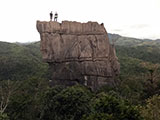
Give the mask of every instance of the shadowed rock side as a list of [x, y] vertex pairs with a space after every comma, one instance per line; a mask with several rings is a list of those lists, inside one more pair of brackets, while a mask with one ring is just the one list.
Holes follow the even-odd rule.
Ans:
[[63, 84], [64, 85], [73, 85], [78, 83], [86, 85], [93, 89], [97, 89], [101, 86], [108, 84], [114, 84], [114, 80], [115, 76], [119, 74], [119, 64], [116, 56], [114, 47], [109, 44], [108, 36], [106, 31], [103, 25], [100, 25], [96, 22], [81, 23], [77, 22], [64, 21], [60, 23], [54, 21], [48, 22], [43, 22], [37, 21], [37, 29], [40, 34], [41, 40], [41, 49], [43, 60], [49, 64], [52, 75], [52, 84], [55, 85]]

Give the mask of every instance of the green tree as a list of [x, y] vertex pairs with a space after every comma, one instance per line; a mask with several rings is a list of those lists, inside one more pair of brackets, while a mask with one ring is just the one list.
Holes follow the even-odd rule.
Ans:
[[8, 118], [7, 114], [2, 113], [4, 114], [0, 113], [0, 120], [9, 120], [9, 116]]
[[43, 108], [42, 107], [41, 97], [43, 93], [47, 89], [48, 85], [47, 80], [42, 78], [37, 77], [33, 77], [25, 81], [21, 82], [21, 84], [15, 94], [11, 97], [10, 102], [8, 106], [7, 112], [11, 120], [30, 120], [34, 119], [35, 120], [39, 120], [40, 116], [41, 113]]
[[7, 120], [9, 119], [6, 113], [7, 113], [7, 111], [9, 104], [11, 100], [11, 98], [15, 93], [19, 84], [19, 82], [17, 81], [3, 80], [4, 81], [0, 81], [0, 120]]
[[84, 117], [80, 120], [115, 120], [113, 116], [105, 113], [95, 113], [91, 114], [87, 117]]
[[91, 110], [89, 109], [91, 108], [90, 104], [91, 94], [89, 90], [81, 86], [73, 86], [62, 90], [55, 88], [50, 89], [45, 95], [44, 100], [45, 100], [44, 105], [44, 112], [42, 116], [42, 119], [51, 120], [80, 120], [81, 118], [84, 114], [88, 114]]
[[146, 100], [146, 105], [141, 108], [141, 112], [142, 116], [146, 119], [144, 120], [160, 120], [160, 95], [154, 95], [154, 96]]
[[145, 75], [144, 90], [143, 98], [145, 99], [150, 97], [151, 96], [156, 95], [154, 94], [159, 94], [160, 92], [160, 73], [159, 75], [160, 71], [160, 66], [159, 64], [155, 64], [147, 63], [147, 62], [142, 65], [148, 70], [146, 71], [148, 71], [146, 75]]
[[96, 97], [92, 99], [92, 104], [94, 108], [94, 112], [97, 113], [105, 113], [114, 117], [115, 120], [140, 120], [142, 119], [138, 110], [136, 106], [131, 105], [127, 102], [126, 102], [120, 98], [115, 96], [104, 94], [106, 93], [101, 93], [96, 96]]

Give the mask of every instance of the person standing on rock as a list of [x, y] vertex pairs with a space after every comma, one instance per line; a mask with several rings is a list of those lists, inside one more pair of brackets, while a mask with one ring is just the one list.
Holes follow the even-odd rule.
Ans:
[[51, 10], [50, 17], [50, 21], [52, 21], [53, 15], [52, 11]]
[[57, 21], [58, 17], [57, 11], [54, 16], [54, 21]]

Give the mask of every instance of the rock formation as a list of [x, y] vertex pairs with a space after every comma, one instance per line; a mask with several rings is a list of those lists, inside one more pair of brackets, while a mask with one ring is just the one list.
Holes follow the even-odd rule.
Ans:
[[52, 74], [51, 78], [53, 85], [60, 85], [58, 84], [67, 85], [73, 85], [78, 83], [89, 86], [92, 89], [96, 89], [100, 87], [107, 84], [113, 84], [115, 76], [119, 75], [119, 64], [115, 52], [114, 46], [110, 45], [107, 33], [102, 23], [101, 25], [96, 22], [92, 22], [82, 23], [76, 22], [64, 21], [60, 23], [54, 21], [46, 22], [37, 21], [37, 29], [40, 34], [41, 40], [41, 50], [44, 61], [48, 63]]

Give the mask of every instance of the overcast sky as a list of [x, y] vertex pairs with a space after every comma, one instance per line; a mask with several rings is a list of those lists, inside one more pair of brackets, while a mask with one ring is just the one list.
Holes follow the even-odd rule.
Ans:
[[49, 15], [50, 11], [56, 12], [57, 11], [59, 15], [58, 21], [60, 22], [64, 20], [83, 22], [92, 21], [96, 21], [99, 23], [104, 23], [106, 30], [110, 33], [114, 33], [126, 36], [138, 38], [160, 39], [160, 0], [1, 0], [0, 3], [0, 41], [15, 42], [27, 42], [38, 41], [40, 40], [40, 36], [36, 29], [36, 20], [45, 21], [49, 21]]

